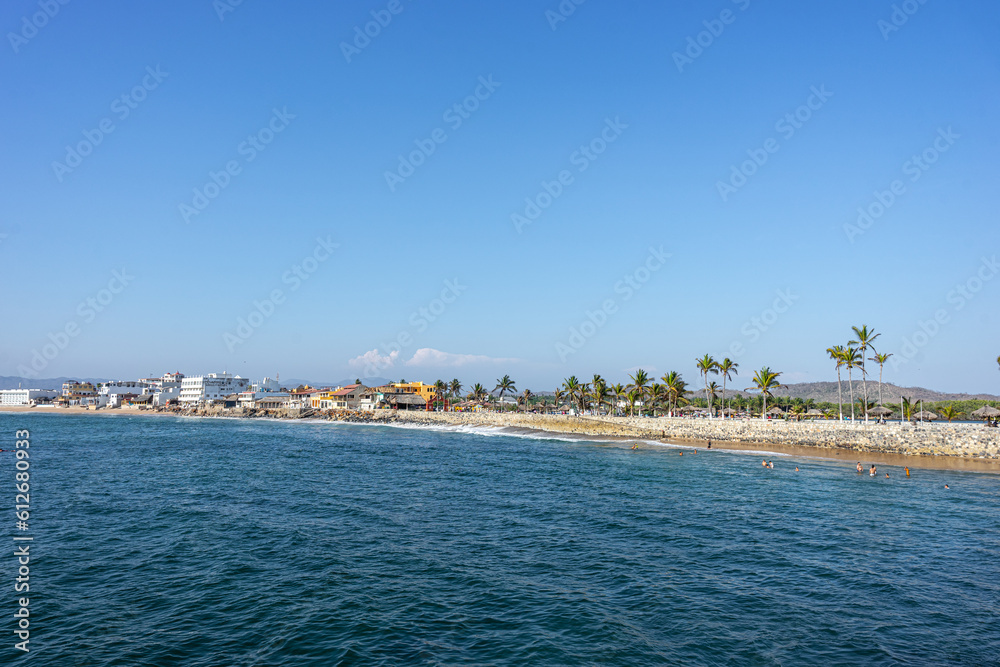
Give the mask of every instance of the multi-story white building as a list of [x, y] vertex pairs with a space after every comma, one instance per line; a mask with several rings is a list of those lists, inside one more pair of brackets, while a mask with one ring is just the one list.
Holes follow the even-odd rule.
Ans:
[[29, 389], [11, 389], [7, 390], [0, 390], [0, 406], [28, 406], [41, 399], [53, 399], [59, 396], [60, 392], [53, 390]]
[[192, 404], [202, 402], [212, 402], [222, 400], [227, 396], [245, 391], [249, 385], [248, 379], [226, 373], [215, 373], [203, 376], [185, 377], [181, 382], [180, 403], [185, 404]]
[[266, 377], [261, 381], [256, 382], [250, 385], [250, 390], [256, 393], [269, 392], [280, 392], [281, 390], [279, 382], [277, 380]]

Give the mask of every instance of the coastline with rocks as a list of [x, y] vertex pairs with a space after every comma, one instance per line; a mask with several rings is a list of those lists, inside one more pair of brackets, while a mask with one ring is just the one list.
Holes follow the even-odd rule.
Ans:
[[699, 448], [711, 441], [716, 449], [750, 449], [838, 459], [849, 452], [864, 453], [867, 458], [875, 456], [932, 459], [941, 462], [951, 459], [946, 467], [959, 467], [959, 461], [982, 463], [974, 468], [1000, 472], [1000, 430], [979, 424], [842, 422], [830, 420], [800, 421], [745, 419], [669, 418], [551, 415], [531, 413], [502, 413], [486, 411], [454, 412], [436, 412], [393, 410], [360, 411], [346, 410], [325, 411], [267, 410], [210, 407], [184, 410], [152, 410], [118, 409], [113, 410], [5, 408], [1, 412], [30, 412], [34, 414], [83, 414], [115, 416], [168, 415], [194, 417], [328, 420], [349, 423], [414, 425], [447, 428], [473, 427], [515, 429], [555, 434], [615, 440], [639, 440]]

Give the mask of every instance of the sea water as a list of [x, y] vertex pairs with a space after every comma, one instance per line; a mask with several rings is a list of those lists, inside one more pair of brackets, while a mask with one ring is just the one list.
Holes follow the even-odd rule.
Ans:
[[[526, 434], [271, 421], [0, 413], [0, 449], [13, 450], [15, 429], [30, 429], [30, 594], [16, 593], [14, 454], [0, 452], [0, 483], [7, 505], [8, 555], [0, 559], [4, 588], [0, 654], [39, 665], [333, 665], [337, 664], [618, 665], [681, 664], [998, 664], [1000, 656], [1000, 476], [980, 473], [880, 467], [879, 478], [856, 474], [853, 462], [771, 456], [775, 469], [762, 468], [760, 455], [569, 440]], [[16, 599], [30, 596], [30, 655], [15, 649]]]

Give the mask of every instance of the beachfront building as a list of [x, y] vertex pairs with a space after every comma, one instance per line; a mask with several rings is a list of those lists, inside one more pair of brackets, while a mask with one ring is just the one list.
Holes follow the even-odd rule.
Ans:
[[414, 394], [424, 399], [425, 403], [432, 401], [437, 394], [437, 390], [433, 385], [429, 385], [422, 382], [410, 382], [406, 383], [393, 383], [389, 385], [398, 391], [396, 393]]
[[152, 405], [155, 407], [165, 407], [172, 403], [178, 403], [180, 399], [181, 387], [179, 386], [174, 386], [163, 388], [153, 394]]
[[239, 393], [237, 406], [247, 408], [258, 408], [262, 407], [263, 402], [272, 399], [279, 399], [282, 404], [286, 403], [290, 399], [290, 394], [286, 392], [274, 391], [255, 391], [251, 390]]
[[47, 402], [58, 397], [60, 392], [53, 390], [31, 389], [9, 389], [7, 390], [0, 390], [0, 406], [29, 406], [37, 404], [39, 402]]
[[266, 376], [263, 380], [255, 382], [251, 384], [249, 390], [256, 393], [273, 392], [280, 392], [281, 390], [280, 384], [277, 380], [267, 377]]
[[181, 381], [180, 403], [190, 405], [200, 403], [209, 403], [222, 401], [227, 396], [245, 391], [249, 385], [249, 380], [238, 375], [234, 376], [227, 373], [213, 373], [208, 375], [200, 376], [186, 377]]
[[[372, 388], [365, 388], [361, 393], [358, 399], [357, 409], [364, 411], [371, 411], [384, 408], [395, 409], [425, 409], [432, 398], [425, 398], [424, 394], [432, 397], [436, 395], [436, 391], [432, 386], [419, 382], [417, 383], [395, 383]], [[427, 395], [426, 388], [430, 388], [433, 392]]]
[[70, 403], [79, 404], [81, 399], [92, 398], [96, 397], [98, 391], [94, 384], [87, 382], [68, 381], [62, 384], [61, 397], [63, 402]]
[[345, 387], [339, 387], [335, 390], [322, 392], [318, 397], [313, 399], [312, 407], [320, 409], [358, 410], [364, 394], [368, 388], [361, 384], [353, 384]]
[[300, 390], [294, 390], [289, 393], [290, 398], [287, 405], [288, 408], [306, 409], [313, 408], [313, 400], [316, 399], [325, 392], [329, 392], [330, 388], [322, 389], [318, 389], [306, 386]]

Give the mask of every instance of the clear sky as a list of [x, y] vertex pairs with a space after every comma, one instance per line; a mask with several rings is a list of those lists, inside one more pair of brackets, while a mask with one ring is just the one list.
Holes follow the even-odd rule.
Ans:
[[638, 366], [658, 376], [674, 368], [696, 383], [695, 358], [706, 353], [740, 362], [740, 389], [762, 364], [784, 373], [783, 381], [835, 380], [825, 348], [849, 340], [852, 326], [866, 324], [882, 334], [875, 347], [903, 362], [885, 367], [885, 380], [949, 391], [1000, 392], [1000, 269], [997, 265], [1000, 5], [986, 0], [818, 3], [714, 0], [688, 3], [531, 0], [507, 3], [378, 1], [341, 3], [186, 0], [158, 3], [11, 0], [0, 7], [0, 121], [0, 375], [136, 377], [177, 370], [333, 380], [358, 375], [488, 384], [509, 373], [520, 389], [551, 390], [570, 374], [621, 381]]

